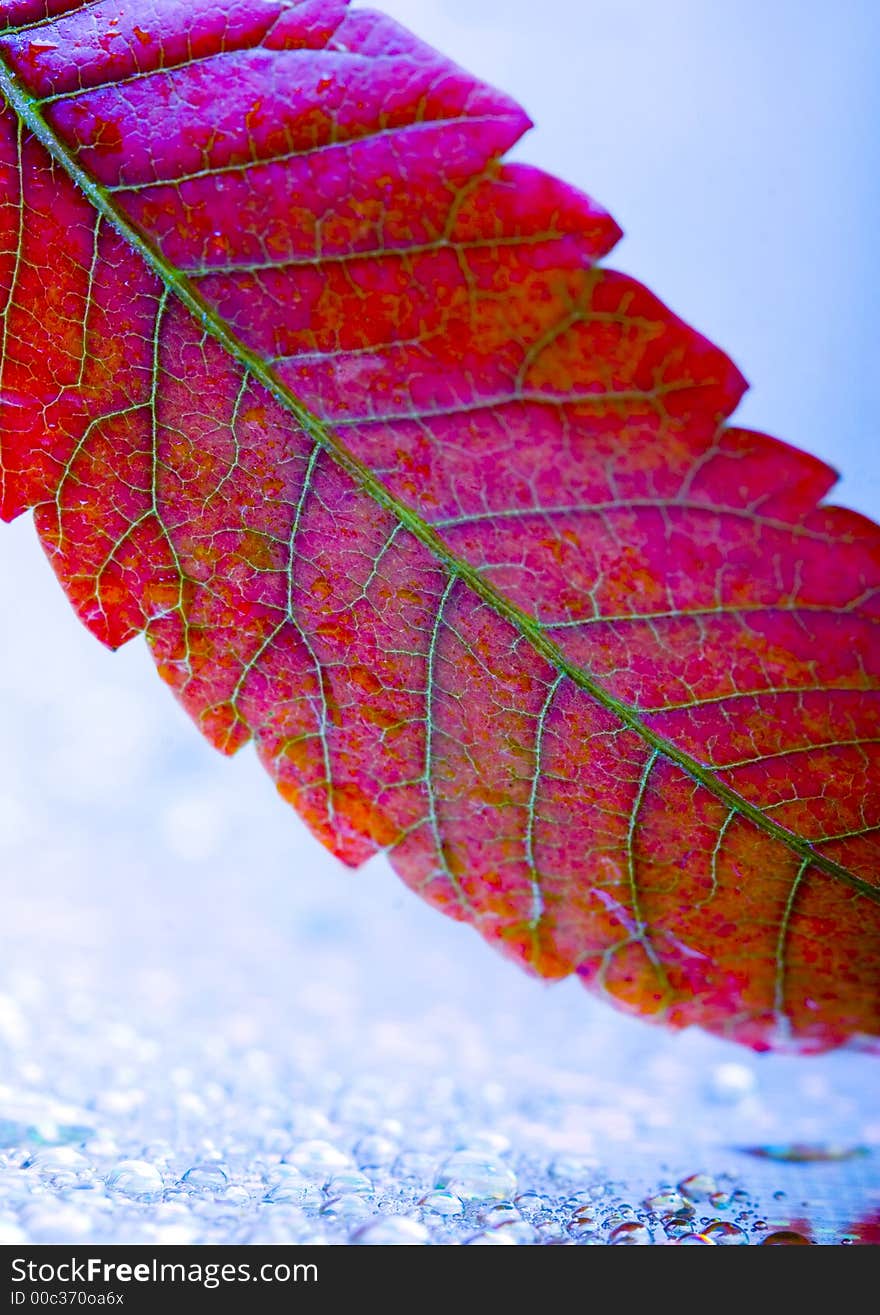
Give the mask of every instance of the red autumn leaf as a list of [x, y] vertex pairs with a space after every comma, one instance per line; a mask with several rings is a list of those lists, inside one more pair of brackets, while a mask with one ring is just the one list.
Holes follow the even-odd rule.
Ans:
[[333, 0], [17, 0], [0, 4], [0, 236], [2, 515], [10, 519], [29, 507], [56, 572], [85, 624], [111, 647], [144, 630], [161, 672], [206, 735], [228, 753], [252, 738], [268, 770], [320, 839], [350, 865], [383, 848], [409, 885], [541, 975], [577, 975], [619, 1006], [680, 1026], [694, 1023], [754, 1046], [816, 1050], [877, 1034], [878, 598], [880, 532], [856, 513], [820, 504], [835, 476], [822, 462], [765, 436], [726, 425], [745, 386], [733, 364], [630, 278], [595, 266], [619, 235], [605, 211], [561, 181], [501, 158], [529, 125], [523, 111], [385, 18]]

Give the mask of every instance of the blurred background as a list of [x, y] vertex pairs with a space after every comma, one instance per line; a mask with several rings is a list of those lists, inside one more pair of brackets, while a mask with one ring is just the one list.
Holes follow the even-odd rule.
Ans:
[[[699, 1034], [668, 1035], [607, 1010], [570, 981], [547, 989], [496, 956], [471, 932], [421, 905], [380, 859], [351, 874], [325, 853], [277, 796], [249, 750], [225, 761], [203, 742], [156, 676], [142, 641], [109, 655], [73, 619], [26, 519], [0, 531], [0, 865], [0, 1241], [114, 1239], [163, 1241], [345, 1239], [379, 1217], [408, 1219], [437, 1241], [486, 1233], [485, 1200], [534, 1193], [551, 1203], [518, 1214], [566, 1230], [562, 1202], [581, 1189], [606, 1200], [606, 1231], [664, 1185], [705, 1170], [721, 1184], [710, 1215], [737, 1208], [748, 1240], [760, 1241], [762, 1223], [839, 1241], [880, 1206], [877, 1061], [848, 1052], [807, 1060], [756, 1056]], [[836, 499], [875, 518], [880, 514], [876, 344], [880, 8], [871, 0], [666, 0], [386, 0], [382, 7], [468, 68], [516, 96], [539, 125], [515, 152], [596, 195], [627, 231], [609, 263], [635, 275], [732, 355], [753, 386], [737, 418], [816, 453], [845, 473]], [[418, 1205], [444, 1176], [437, 1167], [464, 1145], [482, 1165], [482, 1187], [452, 1191], [462, 1209]], [[741, 1147], [795, 1142], [822, 1145], [823, 1161], [803, 1164], [745, 1155]], [[370, 1183], [347, 1193], [321, 1185], [361, 1165]]]

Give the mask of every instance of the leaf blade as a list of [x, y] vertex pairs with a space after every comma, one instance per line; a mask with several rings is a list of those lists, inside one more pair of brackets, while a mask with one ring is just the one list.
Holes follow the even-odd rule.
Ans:
[[[378, 405], [373, 360], [363, 369], [365, 350], [391, 379], [414, 379], [414, 363], [424, 359], [422, 338], [412, 345], [400, 328], [412, 309], [401, 289], [392, 328], [396, 339], [384, 356], [374, 343], [358, 346], [356, 321], [348, 339], [337, 351], [302, 338], [335, 332], [321, 320], [320, 305], [307, 327], [297, 329], [294, 315], [293, 338], [264, 342], [259, 335], [266, 329], [266, 313], [250, 313], [254, 305], [282, 305], [280, 290], [296, 287], [279, 269], [295, 269], [301, 278], [302, 262], [267, 261], [268, 273], [231, 258], [225, 274], [205, 271], [183, 278], [74, 162], [52, 129], [50, 135], [71, 174], [117, 231], [131, 230], [130, 243], [196, 320], [181, 318], [179, 310], [161, 297], [162, 335], [190, 365], [185, 392], [211, 389], [210, 371], [197, 361], [209, 351], [192, 336], [195, 322], [243, 368], [226, 398], [226, 420], [199, 420], [204, 434], [232, 430], [238, 460], [236, 421], [271, 402], [282, 404], [312, 445], [297, 454], [302, 482], [293, 481], [281, 502], [298, 510], [282, 535], [263, 526], [239, 537], [224, 564], [227, 579], [244, 563], [257, 576], [269, 569], [287, 577], [284, 621], [277, 623], [278, 603], [269, 606], [259, 590], [229, 595], [226, 610], [248, 619], [250, 650], [229, 661], [239, 639], [197, 597], [206, 565], [195, 538], [218, 540], [225, 530], [202, 510], [199, 535], [187, 537], [185, 526], [195, 517], [185, 498], [165, 489], [160, 499], [156, 474], [160, 463], [157, 433], [152, 434], [152, 506], [143, 505], [140, 517], [127, 516], [144, 540], [138, 558], [149, 561], [152, 593], [149, 625], [165, 673], [211, 737], [223, 747], [234, 748], [251, 732], [286, 791], [326, 842], [350, 862], [361, 861], [376, 846], [395, 845], [394, 862], [412, 884], [427, 882], [429, 897], [458, 916], [469, 916], [490, 939], [496, 939], [549, 976], [577, 970], [626, 1005], [661, 1010], [671, 1022], [690, 1022], [694, 1018], [756, 1044], [775, 1034], [780, 1002], [786, 994], [783, 954], [788, 951], [793, 909], [799, 937], [807, 946], [820, 922], [840, 928], [854, 921], [845, 899], [839, 908], [826, 892], [809, 915], [800, 912], [805, 871], [814, 869], [841, 881], [851, 902], [853, 893], [876, 900], [870, 853], [864, 872], [851, 872], [767, 813], [780, 808], [785, 819], [786, 799], [773, 796], [759, 806], [747, 793], [766, 788], [766, 770], [756, 783], [748, 779], [749, 761], [725, 767], [745, 794], [725, 780], [712, 760], [706, 759], [707, 729], [695, 724], [707, 704], [750, 698], [756, 705], [736, 727], [740, 740], [751, 741], [762, 727], [761, 700], [783, 697], [764, 669], [770, 639], [776, 637], [778, 671], [791, 677], [791, 691], [799, 701], [811, 694], [805, 677], [817, 665], [793, 629], [779, 642], [780, 597], [790, 596], [796, 628], [805, 626], [804, 615], [825, 608], [837, 626], [852, 600], [824, 599], [817, 569], [828, 540], [849, 541], [848, 587], [852, 591], [876, 562], [876, 530], [848, 513], [814, 512], [823, 525], [809, 521], [814, 500], [828, 484], [826, 467], [760, 436], [719, 427], [734, 408], [743, 382], [723, 355], [667, 312], [633, 281], [605, 272], [589, 273], [583, 263], [616, 238], [617, 228], [590, 204], [570, 198], [570, 223], [585, 216], [593, 223], [593, 249], [585, 253], [583, 236], [545, 232], [525, 245], [531, 265], [510, 263], [522, 246], [523, 212], [559, 204], [560, 185], [519, 167], [491, 163], [505, 132], [522, 129], [503, 97], [501, 138], [493, 120], [476, 193], [485, 187], [499, 206], [516, 197], [505, 216], [517, 238], [508, 249], [494, 229], [482, 245], [465, 246], [491, 209], [483, 195], [481, 206], [467, 212], [466, 196], [457, 211], [464, 228], [442, 243], [415, 244], [417, 251], [408, 270], [430, 288], [455, 290], [455, 271], [434, 259], [449, 248], [466, 253], [468, 276], [474, 278], [471, 253], [488, 247], [509, 281], [512, 271], [533, 282], [520, 300], [510, 282], [504, 288], [503, 313], [493, 314], [497, 269], [479, 269], [488, 281], [480, 297], [446, 312], [455, 328], [453, 369], [437, 370], [423, 381], [423, 396], [408, 391], [404, 413]], [[349, 602], [350, 609], [380, 580], [380, 562], [393, 563], [406, 582], [414, 576], [429, 583], [406, 600], [383, 595], [371, 618], [358, 613], [356, 626], [347, 625], [337, 605], [335, 620], [314, 605], [318, 583], [329, 578], [331, 600], [346, 599], [347, 583], [332, 564], [305, 585], [294, 582], [311, 558], [301, 550], [302, 512], [312, 513], [315, 485], [322, 507], [333, 506], [333, 525], [307, 529], [317, 546], [309, 552], [327, 558], [326, 545], [343, 530], [354, 545], [364, 541], [363, 560], [372, 564]], [[711, 953], [696, 947], [705, 928], [695, 928], [681, 913], [688, 901], [687, 881], [679, 874], [688, 861], [700, 868], [698, 908], [707, 908], [726, 927], [750, 873], [770, 855], [779, 887], [770, 943], [759, 916], [753, 936], [755, 960], [761, 965], [750, 976], [719, 960], [717, 935]], [[670, 620], [679, 631], [674, 656], [693, 665], [705, 652], [708, 620], [727, 611], [735, 618], [734, 629], [713, 637], [719, 653], [709, 674], [722, 672], [732, 689], [714, 689], [701, 704], [692, 688], [671, 673], [656, 681], [662, 705], [652, 710], [646, 695], [652, 682], [636, 669], [626, 673], [621, 651], [663, 672], [663, 653], [670, 647], [657, 630]], [[546, 461], [548, 450], [559, 454], [560, 432], [551, 433], [547, 415], [563, 414], [566, 426], [575, 422], [609, 472], [601, 500], [587, 463], [571, 458], [563, 474], [584, 501], [523, 505], [522, 494], [552, 463]], [[538, 807], [540, 760], [548, 752], [580, 805], [592, 812], [580, 853], [587, 853], [595, 886], [583, 892], [583, 865], [550, 836], [566, 822], [549, 827]], [[719, 520], [718, 489], [725, 467], [761, 471], [760, 503], [775, 515], [759, 517], [749, 501], [756, 491], [745, 482], [737, 494], [723, 504], [729, 558], [741, 559], [733, 590], [728, 594], [700, 574], [698, 553], [712, 550], [712, 537], [699, 527]], [[437, 77], [436, 56], [384, 21], [355, 16], [345, 55], [358, 43], [399, 70], [401, 58], [414, 60], [417, 76]], [[280, 735], [265, 707], [278, 695], [250, 697], [248, 686], [268, 667], [277, 688], [291, 686], [290, 673], [299, 670], [311, 707], [294, 718], [296, 735]], [[594, 781], [583, 781], [582, 765], [557, 749], [558, 730], [550, 734], [552, 716], [582, 727], [583, 743], [594, 747], [593, 776], [605, 774], [609, 794], [627, 804], [622, 831], [617, 818], [612, 827]], [[483, 743], [479, 726], [455, 709], [445, 688], [435, 693], [439, 674], [472, 664], [471, 687], [493, 692], [475, 707], [489, 707], [496, 726], [489, 746]], [[811, 570], [815, 601], [797, 602], [797, 591], [761, 578], [757, 567], [770, 548], [779, 556], [793, 536], [801, 543], [790, 564]], [[841, 1041], [864, 1006], [857, 998], [830, 1005], [817, 1029], [801, 1008], [799, 1043], [808, 1046]], [[481, 451], [482, 463], [468, 466], [467, 444], [454, 445], [443, 426], [473, 426], [476, 415], [511, 434], [542, 438], [535, 446], [544, 463], [519, 448], [514, 469], [490, 424], [484, 430], [462, 429]], [[380, 288], [388, 289], [389, 263], [361, 250], [341, 256], [341, 264], [357, 264], [361, 277], [353, 294], [370, 309]], [[428, 631], [426, 711], [418, 709], [411, 690], [419, 686], [418, 662], [407, 673], [408, 684], [388, 664], [402, 633], [410, 644], [409, 659]], [[875, 685], [863, 667], [835, 672], [830, 664], [823, 680], [847, 680], [832, 709], [814, 708], [811, 719], [826, 726], [850, 691], [861, 697]], [[204, 503], [205, 470], [198, 471], [209, 443], [185, 440], [176, 456], [179, 483], [197, 488]], [[743, 626], [743, 574], [749, 572], [748, 602], [765, 589], [776, 635], [758, 635]], [[192, 404], [166, 361], [152, 360], [153, 402], [162, 374], [164, 407], [181, 416]], [[655, 784], [660, 778], [679, 815], [690, 817], [690, 834], [706, 836], [686, 856], [674, 832], [669, 801]], [[379, 526], [349, 512], [352, 497], [366, 491], [387, 519]], [[876, 967], [853, 929], [843, 938], [860, 964], [859, 992]], [[106, 86], [97, 117], [89, 93], [77, 97], [78, 134], [89, 116], [110, 123]], [[852, 736], [846, 769], [854, 779], [873, 736]], [[593, 555], [582, 590], [565, 595], [575, 566], [573, 554]], [[136, 186], [138, 223], [144, 223], [143, 198], [156, 203], [147, 181], [122, 178], [126, 192]], [[856, 656], [875, 654], [869, 596]], [[535, 615], [534, 600], [548, 598], [565, 608], [551, 625]], [[330, 452], [349, 485], [334, 484], [318, 457], [318, 446]], [[495, 368], [528, 326], [527, 350], [505, 370]], [[56, 547], [62, 517], [38, 513], [44, 538]], [[487, 498], [499, 473], [518, 484], [503, 489], [506, 503], [490, 507]], [[322, 251], [323, 289], [340, 294], [335, 271]], [[379, 337], [390, 332], [388, 318], [368, 309], [365, 320]], [[538, 747], [533, 746], [531, 766], [523, 772], [521, 758], [538, 715]], [[738, 867], [720, 879], [727, 848], [736, 840]], [[104, 162], [120, 152], [115, 138], [87, 159]], [[475, 851], [483, 868], [475, 890], [465, 872]], [[535, 850], [554, 856], [550, 873], [539, 878]], [[674, 908], [656, 899], [671, 871]], [[378, 672], [391, 684], [393, 699], [382, 684], [357, 706]], [[575, 692], [565, 689], [562, 712], [555, 705], [557, 682], [564, 676]], [[524, 813], [526, 819], [507, 836], [501, 818]], [[679, 718], [669, 687], [689, 690]], [[527, 705], [508, 715], [512, 682]], [[385, 776], [363, 771], [371, 756], [384, 761]], [[640, 627], [641, 639], [621, 642], [616, 631]], [[444, 436], [458, 459], [430, 463], [444, 449]], [[773, 487], [774, 466], [785, 475], [786, 494]], [[19, 107], [38, 137], [41, 117]], [[609, 674], [595, 676], [596, 657], [607, 656]], [[432, 340], [434, 367], [445, 351], [443, 339]], [[639, 852], [644, 832], [653, 827], [655, 845]], [[600, 518], [606, 542], [583, 526]], [[245, 520], [254, 510], [254, 497], [235, 508]], [[189, 181], [214, 186], [222, 170]], [[517, 647], [528, 640], [532, 658], [524, 666]], [[386, 744], [393, 731], [406, 745], [391, 752]], [[688, 596], [689, 609], [671, 592], [671, 580]], [[812, 534], [818, 546], [812, 560], [802, 550]], [[410, 725], [401, 731], [394, 718], [409, 709]], [[750, 826], [760, 833], [763, 850], [747, 839]], [[519, 554], [528, 567], [505, 561], [505, 551]], [[737, 539], [729, 525], [743, 523], [749, 532]], [[641, 892], [643, 870], [653, 872], [646, 895]], [[467, 796], [463, 823], [455, 791]], [[461, 87], [453, 78], [453, 101], [460, 107]], [[737, 682], [751, 671], [755, 691]], [[542, 522], [537, 536], [524, 524], [532, 519]], [[425, 318], [430, 299], [423, 296], [417, 311]], [[629, 527], [608, 532], [609, 517]], [[675, 498], [668, 494], [669, 480], [680, 479]], [[627, 606], [633, 592], [642, 600], [639, 610]], [[762, 766], [772, 749], [754, 749]], [[518, 661], [505, 665], [498, 655], [509, 651]], [[251, 723], [237, 705], [249, 699]], [[93, 620], [100, 629], [106, 609], [100, 606]], [[408, 804], [390, 806], [394, 789]], [[716, 741], [725, 722], [708, 726]], [[368, 661], [350, 662], [354, 646]], [[596, 597], [596, 583], [605, 584], [607, 597]], [[669, 520], [691, 517], [683, 530]], [[722, 808], [710, 826], [703, 815]], [[851, 707], [838, 721], [859, 718]], [[223, 163], [235, 168], [228, 144]], [[268, 290], [259, 279], [282, 279]], [[250, 177], [267, 162], [246, 166]], [[404, 208], [401, 233], [413, 214]], [[289, 646], [282, 658], [275, 651], [281, 641]], [[113, 587], [126, 592], [117, 570]], [[439, 620], [451, 608], [455, 624]], [[427, 187], [428, 171], [418, 174], [420, 186]], [[836, 799], [835, 815], [845, 815], [843, 803]], [[654, 860], [665, 848], [670, 853], [659, 865]], [[17, 90], [6, 81], [7, 101]], [[280, 412], [273, 423], [285, 433]], [[461, 396], [463, 377], [471, 398]], [[350, 414], [354, 397], [362, 411]], [[412, 728], [423, 725], [421, 743]], [[625, 496], [618, 491], [621, 481], [629, 485]], [[158, 329], [150, 333], [157, 353]], [[674, 551], [657, 550], [673, 540]], [[222, 375], [222, 357], [213, 366]]]

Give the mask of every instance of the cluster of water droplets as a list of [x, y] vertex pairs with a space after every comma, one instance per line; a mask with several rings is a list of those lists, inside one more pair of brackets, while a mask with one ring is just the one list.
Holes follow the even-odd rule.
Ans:
[[[22, 972], [0, 996], [0, 1244], [47, 1243], [453, 1245], [787, 1245], [852, 1241], [877, 1184], [877, 1156], [856, 1148], [877, 1139], [870, 1113], [840, 1086], [807, 1071], [756, 1067], [696, 1035], [671, 1042], [635, 1027], [630, 1033], [610, 1011], [598, 1012], [582, 1034], [543, 1022], [544, 999], [511, 1011], [508, 998], [457, 1002], [448, 986], [442, 1005], [360, 1002], [344, 990], [342, 961], [335, 976], [326, 963], [301, 964], [302, 982], [286, 994], [277, 983], [254, 996], [255, 969], [211, 976], [211, 962], [187, 964], [185, 992], [171, 975], [141, 976], [126, 996], [120, 964], [118, 1001], [90, 987], [81, 967], [61, 969], [52, 988]], [[824, 1122], [842, 1141], [836, 1146], [816, 1135]], [[212, 992], [190, 991], [189, 982], [211, 981]], [[576, 996], [577, 1019], [588, 1003]]]
[[[542, 1063], [539, 1038], [529, 1052], [516, 1049], [523, 1020], [499, 1014], [494, 1033], [456, 1007], [413, 1019], [366, 1018], [339, 992], [302, 989], [293, 1023], [266, 1004], [227, 1013], [219, 1031], [215, 998], [185, 998], [182, 1011], [162, 982], [124, 1018], [113, 1003], [71, 986], [63, 1001], [21, 978], [17, 997], [0, 994], [0, 1243], [286, 1244], [421, 1245], [791, 1245], [858, 1240], [854, 1228], [877, 1185], [877, 1157], [855, 1140], [873, 1127], [852, 1100], [810, 1077], [794, 1114], [752, 1063], [728, 1059], [699, 1068], [700, 1037], [682, 1039], [675, 1057], [658, 1045], [654, 1059], [638, 1031], [628, 1057], [614, 1017], [600, 1040], [609, 1059], [602, 1071], [573, 1038], [563, 1063], [551, 1032]], [[808, 1140], [825, 1109], [853, 1141]], [[232, 981], [229, 999], [245, 999], [247, 983]]]
[[[231, 1014], [223, 1032], [213, 1030], [214, 1002], [206, 999], [202, 1019], [188, 1000], [185, 1019], [166, 1012], [159, 1026], [121, 1017], [91, 994], [68, 993], [63, 1012], [49, 1013], [48, 996], [23, 984], [20, 1004], [0, 995], [0, 1244], [133, 1242], [146, 1244], [561, 1245], [795, 1245], [856, 1240], [827, 1207], [847, 1190], [869, 1196], [876, 1179], [876, 1157], [849, 1146], [753, 1139], [756, 1133], [778, 1134], [783, 1126], [750, 1064], [727, 1061], [708, 1067], [694, 1086], [694, 1066], [659, 1051], [640, 1082], [625, 1079], [626, 1055], [608, 1073], [595, 1073], [573, 1043], [566, 1064], [525, 1062], [502, 1030], [490, 1040], [460, 1010], [447, 1009], [420, 1024], [363, 1019], [330, 992], [303, 993], [294, 1026], [270, 1012]], [[831, 1101], [827, 1087], [803, 1093], [803, 1133], [815, 1125], [814, 1112]]]
[[[746, 1189], [736, 1174], [700, 1170], [654, 1183], [647, 1192], [609, 1171], [593, 1156], [561, 1153], [547, 1159], [516, 1145], [502, 1130], [481, 1128], [458, 1142], [449, 1140], [451, 1121], [405, 1120], [382, 1111], [382, 1090], [355, 1084], [340, 1090], [327, 1109], [295, 1102], [286, 1119], [257, 1096], [249, 1129], [238, 1122], [242, 1112], [232, 1098], [222, 1119], [223, 1091], [214, 1093], [218, 1108], [202, 1127], [213, 1135], [194, 1136], [192, 1119], [180, 1120], [177, 1137], [122, 1143], [107, 1124], [53, 1122], [47, 1108], [38, 1123], [0, 1121], [0, 1243], [96, 1243], [116, 1237], [155, 1244], [254, 1243], [344, 1243], [368, 1245], [803, 1245], [815, 1240], [792, 1222], [798, 1212], [781, 1188], [769, 1194]], [[445, 1098], [460, 1122], [468, 1100], [449, 1090]]]

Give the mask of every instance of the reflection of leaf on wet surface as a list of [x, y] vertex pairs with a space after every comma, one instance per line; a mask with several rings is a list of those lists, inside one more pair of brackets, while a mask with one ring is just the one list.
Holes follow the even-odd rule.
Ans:
[[743, 1150], [754, 1157], [778, 1162], [809, 1163], [837, 1162], [860, 1158], [871, 1154], [865, 1146], [841, 1146], [800, 1143], [786, 1144], [744, 1147]]

